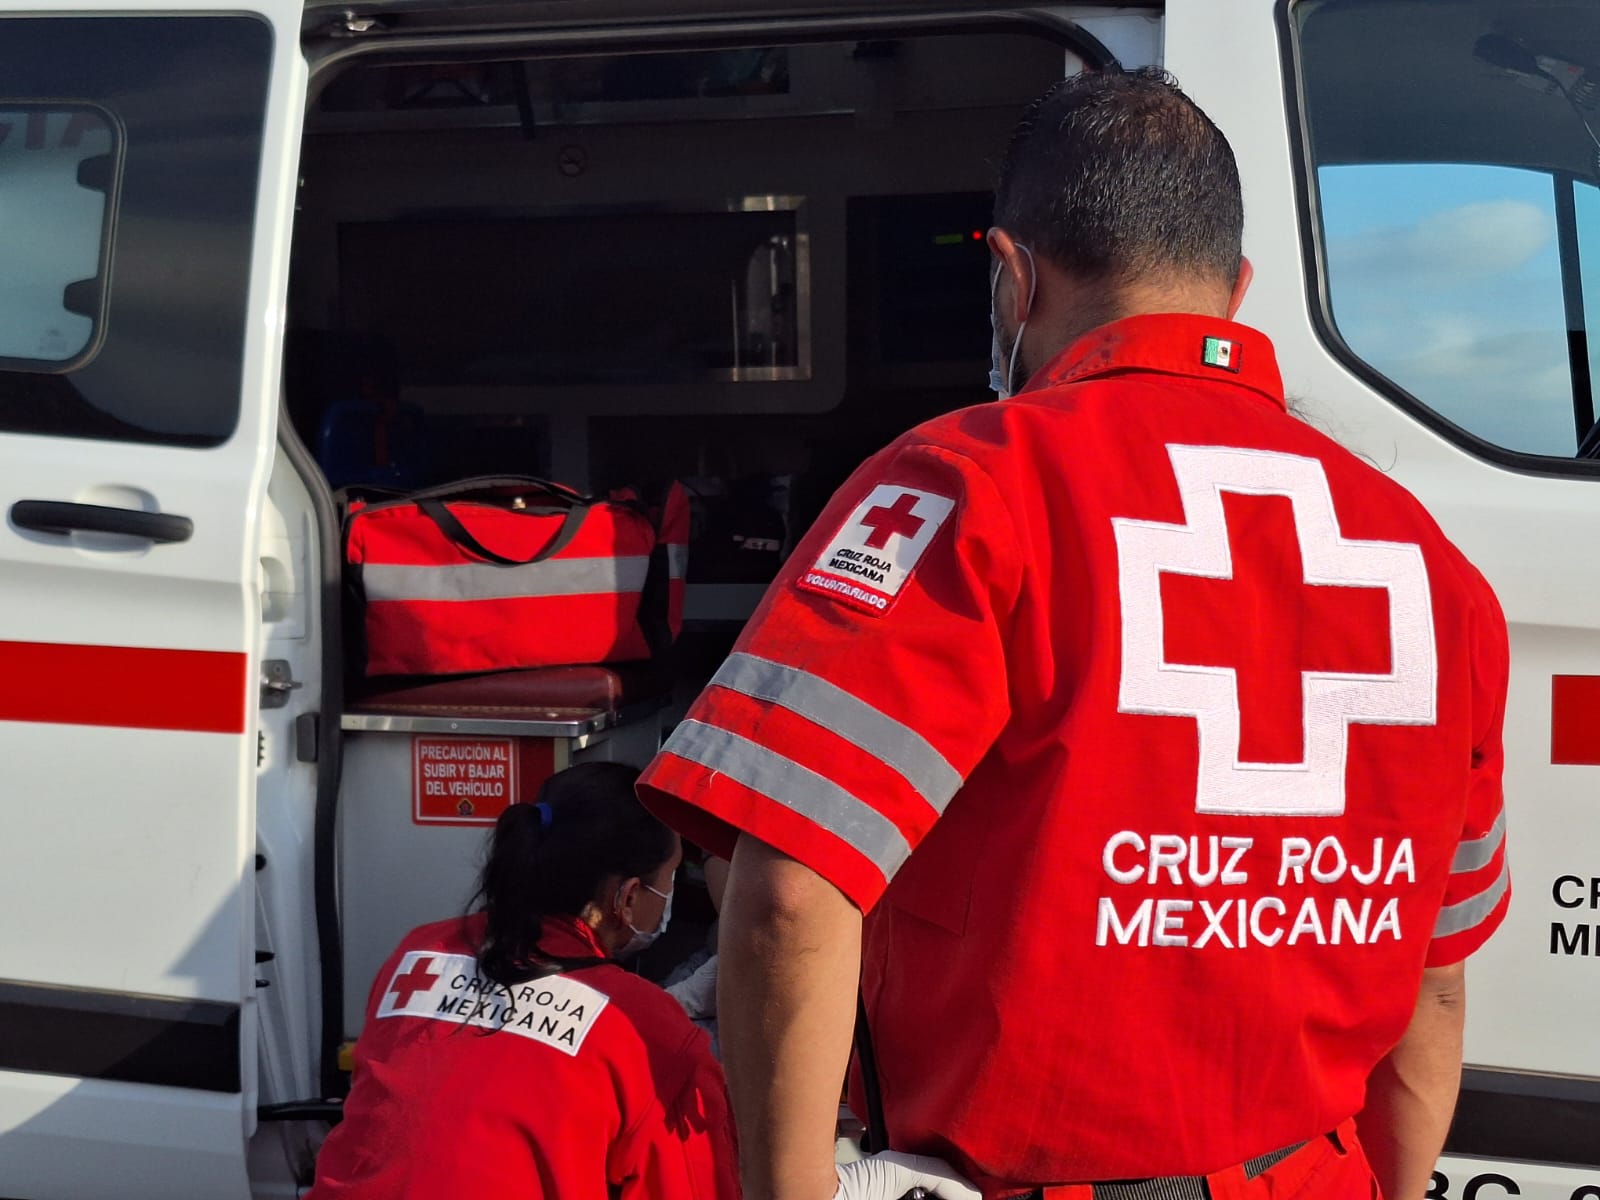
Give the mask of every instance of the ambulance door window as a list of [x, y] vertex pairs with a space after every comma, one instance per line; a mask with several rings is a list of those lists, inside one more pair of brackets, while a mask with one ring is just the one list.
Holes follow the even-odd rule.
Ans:
[[0, 243], [0, 262], [7, 264], [7, 286], [0, 290], [0, 362], [23, 369], [62, 370], [90, 355], [104, 321], [101, 304], [109, 247], [110, 189], [120, 174], [118, 164], [122, 147], [109, 114], [90, 106], [56, 105], [0, 108]]
[[1461, 428], [1495, 445], [1534, 454], [1571, 456], [1578, 444], [1551, 176], [1508, 167], [1442, 164], [1326, 166], [1317, 173], [1322, 205], [1328, 296], [1334, 325], [1350, 349], [1378, 371]]
[[[1302, 141], [1313, 320], [1333, 354], [1380, 391], [1446, 435], [1491, 459], [1556, 470], [1587, 447], [1595, 409], [1586, 312], [1585, 281], [1596, 277], [1581, 251], [1596, 234], [1592, 184], [1600, 177], [1600, 5], [1575, 5], [1566, 0], [1300, 0], [1289, 8], [1288, 51]], [[1587, 232], [1574, 209], [1588, 207]]]
[[254, 219], [273, 34], [270, 24], [254, 16], [0, 17], [0, 431], [205, 447], [228, 441], [238, 421]]
[[[1600, 187], [1586, 183], [1575, 183], [1573, 210], [1575, 231], [1576, 271], [1583, 326], [1582, 341], [1588, 368], [1589, 391], [1591, 398], [1600, 386]], [[1600, 424], [1594, 425], [1584, 440], [1584, 454], [1589, 455], [1600, 451]]]

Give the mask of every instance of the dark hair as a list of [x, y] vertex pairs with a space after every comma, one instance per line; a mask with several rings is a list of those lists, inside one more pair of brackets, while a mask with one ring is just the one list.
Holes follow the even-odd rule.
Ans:
[[1239, 272], [1243, 221], [1242, 196], [1235, 158], [1224, 135], [1163, 70], [1151, 68], [1128, 72], [1082, 73], [1059, 82], [1027, 108], [1009, 143], [996, 191], [995, 223], [1064, 270], [1092, 278], [1130, 278], [1174, 272], [1214, 275], [1231, 285]]
[[513, 804], [497, 821], [472, 907], [484, 910], [487, 924], [476, 956], [482, 975], [509, 987], [568, 964], [540, 952], [541, 921], [547, 916], [578, 915], [589, 902], [602, 900], [602, 887], [609, 879], [651, 876], [673, 855], [673, 833], [645, 810], [634, 794], [639, 771], [622, 763], [582, 763], [554, 775], [541, 789], [538, 802]]

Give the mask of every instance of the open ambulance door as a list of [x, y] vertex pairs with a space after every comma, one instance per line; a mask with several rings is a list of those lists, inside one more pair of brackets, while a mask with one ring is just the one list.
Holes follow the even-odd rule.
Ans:
[[0, 548], [0, 1106], [0, 1194], [26, 1198], [247, 1197], [245, 1144], [255, 1121], [254, 807], [261, 611], [257, 537], [273, 444], [288, 225], [304, 88], [296, 3], [256, 0], [223, 11], [195, 0], [163, 0], [159, 14], [113, 0], [90, 11], [0, 0]]
[[1232, 140], [1246, 196], [1246, 249], [1257, 275], [1240, 317], [1272, 335], [1292, 405], [1411, 490], [1495, 587], [1510, 626], [1511, 676], [1505, 727], [1505, 805], [1511, 900], [1505, 924], [1469, 962], [1465, 1076], [1454, 1127], [1428, 1194], [1433, 1200], [1592, 1200], [1600, 1195], [1600, 1043], [1594, 1004], [1600, 937], [1600, 557], [1593, 548], [1600, 519], [1600, 427], [1595, 422], [1596, 340], [1586, 327], [1600, 307], [1600, 171], [1591, 90], [1600, 75], [1600, 6], [1553, 0], [1386, 0], [1382, 5], [1353, 0], [1216, 0], [1205, 5], [1168, 5], [1165, 64]]

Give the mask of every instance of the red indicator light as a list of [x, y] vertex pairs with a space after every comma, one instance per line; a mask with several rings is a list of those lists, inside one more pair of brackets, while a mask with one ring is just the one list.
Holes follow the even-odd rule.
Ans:
[[972, 240], [976, 241], [980, 241], [984, 240], [984, 235], [982, 231], [978, 230], [974, 230], [972, 233]]

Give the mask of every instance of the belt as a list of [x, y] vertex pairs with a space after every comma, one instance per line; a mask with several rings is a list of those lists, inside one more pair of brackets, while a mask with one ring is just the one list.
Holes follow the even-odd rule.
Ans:
[[[1095, 1183], [1091, 1185], [1093, 1200], [1210, 1200], [1211, 1193], [1205, 1176], [1165, 1176], [1145, 1179]], [[1241, 1165], [1246, 1180], [1256, 1178], [1281, 1161], [1310, 1143], [1300, 1142], [1251, 1159]], [[1021, 1200], [1038, 1200], [1047, 1195], [1046, 1189], [1038, 1189]]]

